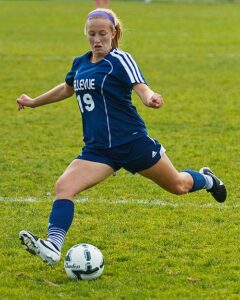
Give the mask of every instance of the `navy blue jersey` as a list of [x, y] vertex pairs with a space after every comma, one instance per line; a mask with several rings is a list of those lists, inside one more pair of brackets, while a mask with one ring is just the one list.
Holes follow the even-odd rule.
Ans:
[[85, 54], [74, 59], [71, 70], [67, 73], [65, 81], [68, 85], [73, 86], [82, 116], [84, 140], [85, 144], [90, 147], [104, 149], [110, 148], [130, 142], [142, 136], [147, 134], [144, 122], [137, 112], [131, 101], [131, 96], [134, 83], [146, 83], [137, 65], [131, 56], [127, 53], [113, 47], [110, 53], [106, 55], [103, 59], [95, 63], [90, 62], [91, 52]]

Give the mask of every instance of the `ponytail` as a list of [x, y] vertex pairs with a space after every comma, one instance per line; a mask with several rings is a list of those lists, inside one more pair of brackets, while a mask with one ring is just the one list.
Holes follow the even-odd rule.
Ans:
[[112, 46], [116, 48], [120, 47], [119, 46], [119, 42], [122, 36], [122, 29], [120, 23], [117, 23], [117, 25], [115, 25], [116, 34], [113, 40], [112, 41]]

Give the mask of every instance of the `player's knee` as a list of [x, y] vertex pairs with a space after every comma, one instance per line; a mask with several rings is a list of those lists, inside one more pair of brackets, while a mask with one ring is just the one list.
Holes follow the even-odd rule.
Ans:
[[69, 190], [68, 186], [65, 181], [65, 179], [64, 181], [61, 177], [56, 181], [55, 186], [55, 193], [57, 198], [68, 198], [66, 199], [71, 198], [71, 199], [76, 195], [72, 195], [74, 194]]
[[60, 177], [56, 182], [55, 185], [55, 193], [57, 194], [64, 190], [64, 185]]

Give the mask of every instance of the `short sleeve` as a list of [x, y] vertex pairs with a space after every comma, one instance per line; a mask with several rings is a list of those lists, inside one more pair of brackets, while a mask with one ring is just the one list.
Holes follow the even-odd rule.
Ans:
[[73, 86], [74, 78], [76, 74], [77, 68], [79, 61], [79, 57], [78, 57], [74, 59], [72, 66], [69, 72], [66, 74], [65, 81], [69, 86]]
[[130, 85], [132, 85], [136, 83], [142, 83], [147, 84], [146, 80], [144, 78], [140, 69], [135, 61], [129, 53], [122, 51], [118, 50], [120, 49], [115, 49], [114, 50], [112, 53], [111, 51], [111, 55], [118, 59], [122, 66], [125, 72], [125, 77]]

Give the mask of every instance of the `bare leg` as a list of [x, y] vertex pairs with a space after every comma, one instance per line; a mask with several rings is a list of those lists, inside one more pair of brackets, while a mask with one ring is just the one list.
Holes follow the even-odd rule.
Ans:
[[56, 183], [55, 188], [56, 195], [56, 199], [66, 199], [73, 200], [76, 195], [82, 191], [91, 187], [102, 181], [112, 174], [114, 171], [111, 167], [105, 164], [99, 163], [83, 160], [76, 159], [69, 165], [65, 171], [60, 177]]
[[172, 164], [166, 154], [164, 154], [158, 162], [154, 165], [148, 169], [144, 170], [138, 173], [145, 177], [152, 180], [164, 189], [169, 192], [179, 195], [187, 193], [192, 189], [193, 185], [193, 179], [191, 175], [185, 172], [178, 172]]
[[71, 225], [74, 214], [74, 205], [73, 200], [75, 195], [84, 190], [98, 183], [106, 178], [113, 173], [113, 169], [109, 166], [104, 164], [81, 160], [76, 159], [69, 165], [64, 173], [58, 180], [55, 188], [57, 201], [54, 202], [50, 215], [48, 227], [48, 236], [47, 240], [42, 240], [35, 235], [28, 231], [24, 230], [20, 232], [19, 237], [22, 243], [31, 254], [37, 255], [45, 262], [50, 265], [58, 263], [61, 256], [61, 248], [67, 232]]

